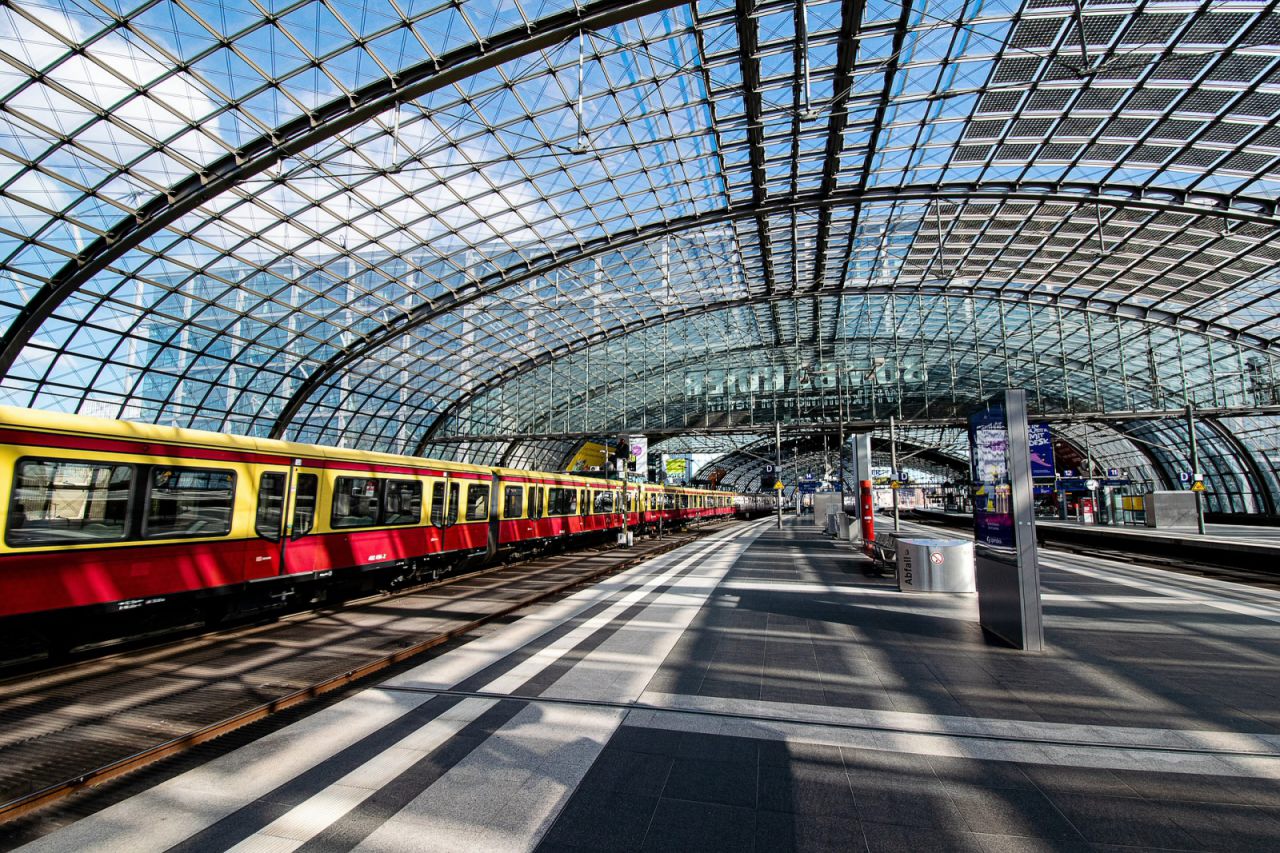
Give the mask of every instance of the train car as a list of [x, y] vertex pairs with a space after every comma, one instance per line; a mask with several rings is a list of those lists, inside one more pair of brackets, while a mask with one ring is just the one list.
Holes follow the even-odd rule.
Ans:
[[744, 494], [739, 494], [732, 497], [732, 510], [739, 519], [751, 519], [776, 512], [778, 498], [775, 493], [767, 492], [766, 493]]
[[733, 500], [724, 493], [595, 479], [579, 475], [496, 468], [19, 409], [0, 406], [0, 497], [6, 510], [4, 539], [0, 544], [0, 622], [6, 627], [24, 619], [57, 615], [68, 621], [89, 613], [139, 613], [181, 601], [210, 622], [237, 610], [281, 607], [293, 601], [320, 601], [334, 590], [383, 588], [435, 575], [463, 561], [491, 559], [503, 550], [523, 550], [660, 522], [673, 526], [716, 514]]

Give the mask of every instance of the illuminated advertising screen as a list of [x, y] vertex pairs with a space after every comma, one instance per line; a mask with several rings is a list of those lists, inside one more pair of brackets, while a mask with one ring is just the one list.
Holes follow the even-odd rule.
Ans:
[[969, 424], [974, 501], [975, 535], [979, 543], [998, 548], [1013, 548], [1015, 544], [1008, 459], [1009, 436], [1004, 407], [992, 403], [984, 410], [970, 416]]
[[1030, 459], [1031, 474], [1033, 478], [1052, 478], [1055, 474], [1055, 464], [1051, 433], [1048, 424], [1044, 422], [1033, 422], [1028, 424], [1028, 439]]

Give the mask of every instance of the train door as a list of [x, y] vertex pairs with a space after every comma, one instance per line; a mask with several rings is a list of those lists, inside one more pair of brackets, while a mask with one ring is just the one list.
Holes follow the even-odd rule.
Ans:
[[260, 470], [253, 485], [256, 491], [256, 504], [254, 520], [255, 537], [248, 542], [244, 551], [244, 580], [255, 580], [274, 577], [282, 573], [283, 559], [285, 508], [291, 471], [285, 470]]
[[460, 485], [458, 481], [450, 478], [441, 483], [433, 490], [431, 513], [431, 523], [440, 530], [441, 549], [445, 551], [456, 550], [462, 547], [455, 532], [451, 533], [456, 527], [460, 498]]
[[314, 473], [301, 472], [295, 469], [290, 473], [285, 510], [287, 521], [281, 543], [281, 574], [288, 574], [331, 571], [333, 567], [323, 547], [323, 537], [313, 536], [318, 509], [319, 487], [319, 476]]
[[490, 483], [489, 512], [486, 547], [486, 560], [491, 561], [496, 557], [499, 547], [502, 503], [500, 480], [497, 471], [491, 473]]

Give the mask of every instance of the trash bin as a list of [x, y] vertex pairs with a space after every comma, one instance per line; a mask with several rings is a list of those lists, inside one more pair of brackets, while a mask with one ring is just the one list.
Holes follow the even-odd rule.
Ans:
[[969, 593], [976, 592], [973, 546], [970, 541], [955, 539], [917, 539], [899, 538], [897, 542], [897, 577], [899, 589], [905, 592], [936, 592]]

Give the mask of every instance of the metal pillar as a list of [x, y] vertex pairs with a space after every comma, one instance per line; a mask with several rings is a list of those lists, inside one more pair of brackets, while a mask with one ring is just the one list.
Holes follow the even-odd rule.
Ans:
[[[782, 470], [781, 459], [781, 436], [780, 423], [775, 420], [775, 476], [779, 479], [775, 479], [775, 483], [781, 482], [781, 474]], [[778, 529], [782, 529], [783, 525], [782, 512], [783, 489], [775, 489], [776, 493], [776, 509], [777, 525]]]
[[893, 529], [896, 533], [900, 530], [899, 507], [899, 485], [901, 481], [898, 470], [896, 450], [896, 420], [894, 416], [890, 416], [889, 422], [890, 432], [891, 480]]
[[[1197, 440], [1194, 421], [1194, 411], [1192, 406], [1189, 402], [1186, 406], [1186, 416], [1189, 439], [1190, 462], [1192, 470], [1192, 477], [1193, 485], [1203, 482], [1200, 470]], [[1204, 510], [1201, 492], [1192, 490], [1195, 497], [1197, 524], [1198, 533], [1204, 536], [1205, 532]]]

